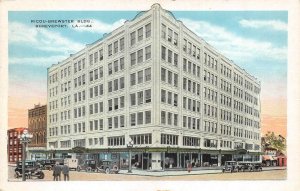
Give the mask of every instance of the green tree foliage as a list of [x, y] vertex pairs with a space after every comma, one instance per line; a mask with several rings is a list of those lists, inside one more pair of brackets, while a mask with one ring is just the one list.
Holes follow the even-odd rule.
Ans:
[[286, 148], [285, 138], [284, 140], [284, 138], [280, 136], [277, 136], [273, 133], [275, 132], [269, 132], [265, 135], [264, 139], [265, 137], [265, 145], [263, 146], [273, 148], [278, 150], [280, 152], [285, 152]]

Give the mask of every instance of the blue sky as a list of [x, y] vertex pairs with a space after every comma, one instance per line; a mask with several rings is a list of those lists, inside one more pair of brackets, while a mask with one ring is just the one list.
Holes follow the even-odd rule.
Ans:
[[[87, 44], [91, 43], [101, 38], [104, 33], [108, 33], [119, 26], [123, 24], [125, 20], [132, 20], [139, 11], [75, 11], [19, 12], [9, 12], [9, 96], [25, 95], [32, 96], [36, 94], [44, 94], [46, 97], [46, 86], [47, 68], [81, 49]], [[173, 11], [174, 16], [199, 36], [214, 47], [220, 52], [253, 75], [257, 77], [262, 83], [262, 99], [277, 98], [286, 99], [287, 73], [287, 34], [288, 16], [287, 11]], [[86, 28], [75, 29], [70, 26], [66, 28], [42, 29], [35, 28], [31, 21], [41, 19], [75, 19], [91, 19], [93, 27], [88, 29]], [[27, 86], [19, 85], [26, 82]], [[28, 94], [28, 87], [32, 90]]]

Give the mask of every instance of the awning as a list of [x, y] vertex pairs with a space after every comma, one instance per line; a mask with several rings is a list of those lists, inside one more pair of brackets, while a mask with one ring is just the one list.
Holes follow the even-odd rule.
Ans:
[[269, 155], [264, 155], [262, 156], [263, 160], [277, 160], [277, 157]]

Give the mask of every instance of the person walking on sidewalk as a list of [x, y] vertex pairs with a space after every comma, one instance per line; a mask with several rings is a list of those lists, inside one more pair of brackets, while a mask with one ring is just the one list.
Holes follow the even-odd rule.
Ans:
[[192, 164], [189, 160], [187, 164], [187, 169], [189, 173], [191, 172], [192, 168]]
[[64, 181], [69, 181], [69, 169], [68, 165], [64, 164], [62, 168], [62, 172], [64, 176]]

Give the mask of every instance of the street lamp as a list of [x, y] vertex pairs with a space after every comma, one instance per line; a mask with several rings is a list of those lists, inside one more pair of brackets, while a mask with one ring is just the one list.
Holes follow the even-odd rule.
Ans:
[[132, 155], [131, 150], [134, 144], [133, 140], [130, 138], [128, 142], [127, 147], [129, 151], [129, 159], [128, 163], [129, 161], [128, 173], [132, 173], [132, 169], [131, 160], [132, 157], [130, 156]]
[[26, 149], [27, 145], [31, 140], [33, 136], [33, 135], [28, 133], [28, 130], [24, 129], [22, 134], [17, 137], [20, 139], [20, 143], [22, 144], [22, 181], [26, 181], [25, 172], [25, 167], [26, 153]]

